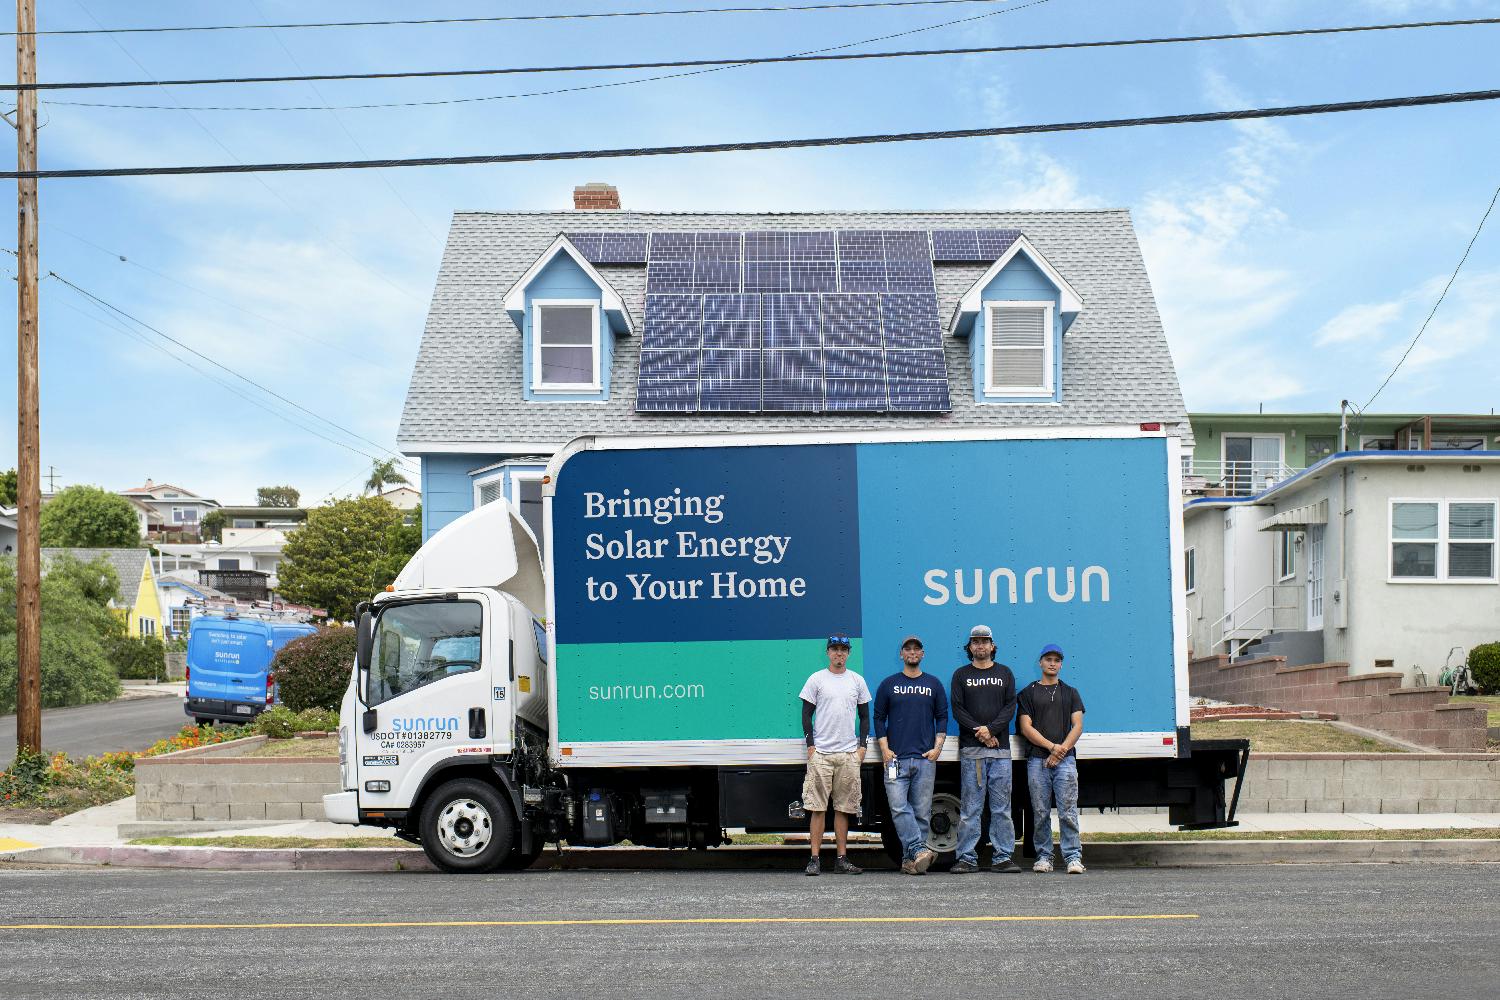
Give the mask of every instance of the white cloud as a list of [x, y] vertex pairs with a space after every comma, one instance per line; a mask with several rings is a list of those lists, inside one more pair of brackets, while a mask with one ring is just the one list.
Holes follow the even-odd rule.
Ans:
[[1404, 312], [1407, 304], [1404, 299], [1384, 302], [1360, 304], [1347, 307], [1325, 323], [1314, 335], [1314, 344], [1320, 347], [1336, 344], [1379, 339]]

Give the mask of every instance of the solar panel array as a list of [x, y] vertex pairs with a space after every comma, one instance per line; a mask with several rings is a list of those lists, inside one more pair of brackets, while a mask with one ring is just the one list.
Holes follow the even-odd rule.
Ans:
[[922, 230], [583, 232], [565, 234], [589, 262], [601, 264], [646, 264], [647, 279], [636, 409], [641, 412], [946, 412], [951, 409], [934, 280], [933, 263], [985, 263], [1000, 258], [1021, 234], [1013, 229]]

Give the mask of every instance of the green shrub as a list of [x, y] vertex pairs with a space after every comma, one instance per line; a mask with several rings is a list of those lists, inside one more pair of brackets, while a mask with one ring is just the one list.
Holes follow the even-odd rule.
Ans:
[[1490, 642], [1473, 647], [1469, 653], [1468, 662], [1476, 682], [1485, 694], [1500, 694], [1500, 642]]
[[356, 629], [335, 627], [323, 629], [317, 633], [291, 641], [276, 654], [272, 667], [275, 673], [282, 703], [294, 713], [316, 708], [337, 711], [349, 682], [356, 648]]
[[338, 728], [338, 712], [317, 708], [306, 709], [300, 712], [293, 712], [287, 705], [275, 705], [258, 716], [254, 725], [259, 732], [273, 739], [289, 739], [298, 733], [309, 732], [336, 732]]
[[161, 680], [165, 678], [165, 648], [163, 642], [155, 636], [135, 637], [122, 635], [111, 639], [108, 650], [110, 659], [115, 667], [117, 676], [123, 679], [144, 679]]
[[[109, 643], [124, 630], [121, 621], [107, 605], [118, 589], [115, 574], [107, 561], [84, 564], [64, 555], [51, 559], [41, 585], [42, 625], [40, 639], [40, 690], [42, 707], [49, 708], [108, 701], [119, 694], [119, 682], [108, 654]], [[14, 556], [0, 557], [0, 715], [15, 711], [17, 683], [16, 638], [15, 630], [16, 584]]]

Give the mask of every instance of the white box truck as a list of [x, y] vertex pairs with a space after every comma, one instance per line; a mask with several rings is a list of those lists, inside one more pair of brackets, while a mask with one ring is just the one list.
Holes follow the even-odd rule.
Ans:
[[[1067, 648], [1067, 680], [1080, 689], [1088, 708], [1079, 754], [1082, 806], [1169, 806], [1173, 823], [1196, 828], [1234, 824], [1224, 781], [1242, 773], [1249, 749], [1243, 742], [1193, 743], [1189, 733], [1178, 441], [1153, 424], [1119, 428], [578, 438], [553, 457], [544, 480], [545, 562], [524, 522], [501, 501], [481, 506], [433, 534], [387, 591], [360, 611], [358, 657], [340, 716], [341, 791], [324, 798], [329, 820], [393, 827], [447, 871], [526, 867], [547, 843], [705, 848], [725, 843], [724, 830], [787, 831], [804, 823], [800, 799], [805, 754], [798, 695], [807, 676], [824, 667], [827, 635], [853, 636], [850, 666], [874, 685], [899, 669], [900, 640], [915, 632], [927, 643], [926, 669], [947, 683], [972, 624], [988, 624], [1021, 686], [1037, 676], [1038, 650], [1050, 641]], [[932, 846], [951, 853], [958, 827], [956, 740], [949, 740], [938, 767]], [[856, 829], [880, 830], [894, 842], [873, 754]], [[1024, 769], [1016, 783], [1018, 821], [1026, 810]]]

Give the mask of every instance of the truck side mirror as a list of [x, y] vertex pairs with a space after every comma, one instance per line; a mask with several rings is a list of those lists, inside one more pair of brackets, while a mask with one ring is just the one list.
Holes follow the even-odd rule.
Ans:
[[369, 610], [359, 612], [357, 621], [356, 667], [358, 671], [363, 672], [369, 669], [373, 642], [373, 615]]

